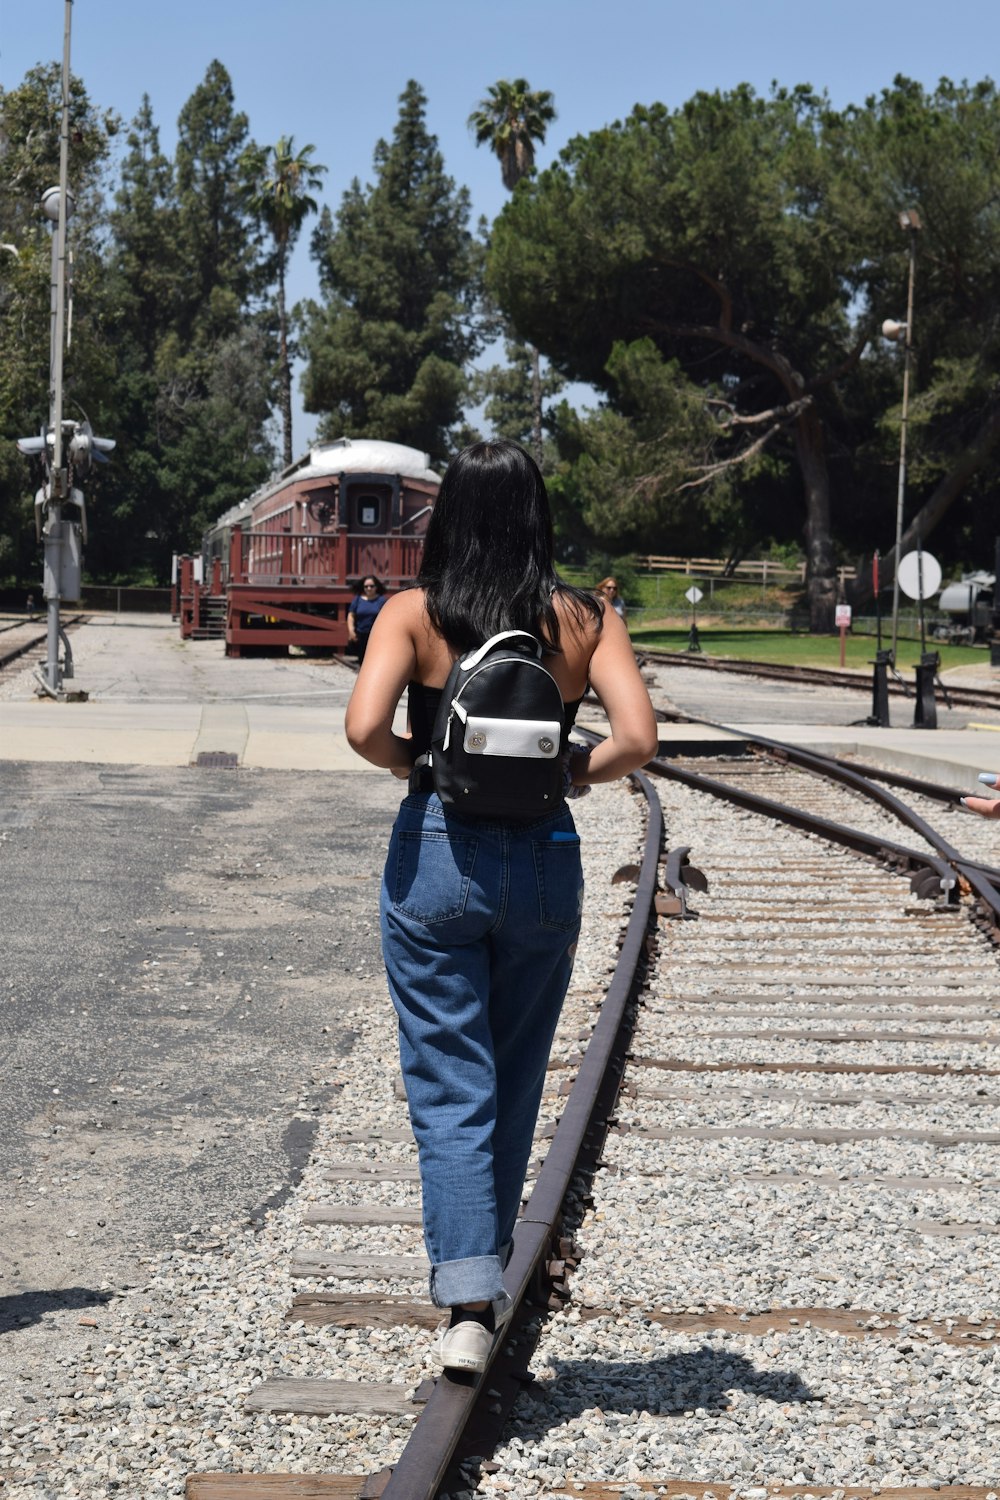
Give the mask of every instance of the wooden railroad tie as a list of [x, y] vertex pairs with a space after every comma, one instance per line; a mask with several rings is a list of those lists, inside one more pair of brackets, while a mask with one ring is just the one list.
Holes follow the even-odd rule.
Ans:
[[[581, 1500], [619, 1500], [623, 1494], [639, 1492], [675, 1500], [732, 1500], [746, 1494], [748, 1488], [757, 1488], [771, 1500], [802, 1500], [806, 1494], [817, 1500], [986, 1500], [997, 1491], [994, 1485], [951, 1485], [899, 1487], [877, 1487], [850, 1485], [828, 1486], [815, 1484], [781, 1485], [761, 1480], [758, 1484], [675, 1480], [585, 1481], [575, 1478], [565, 1489]], [[189, 1477], [185, 1500], [378, 1500], [384, 1476], [216, 1473]]]

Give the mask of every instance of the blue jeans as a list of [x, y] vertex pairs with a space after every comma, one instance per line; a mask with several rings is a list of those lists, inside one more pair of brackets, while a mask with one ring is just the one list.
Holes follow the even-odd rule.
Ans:
[[430, 1296], [437, 1307], [498, 1298], [529, 1159], [551, 1042], [570, 977], [580, 923], [583, 889], [579, 839], [565, 803], [555, 814], [529, 824], [494, 824], [446, 813], [434, 793], [416, 793], [403, 801], [392, 833], [381, 892], [382, 944], [390, 991], [398, 1015], [401, 1065], [420, 1163], [425, 1241], [431, 1265]]

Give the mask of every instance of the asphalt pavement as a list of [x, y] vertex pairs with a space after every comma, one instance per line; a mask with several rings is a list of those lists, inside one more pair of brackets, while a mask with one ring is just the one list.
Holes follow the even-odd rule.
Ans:
[[[138, 621], [131, 625], [95, 625], [74, 637], [81, 678], [87, 669], [96, 694], [89, 704], [36, 701], [26, 672], [4, 680], [0, 716], [0, 1027], [4, 1086], [0, 1094], [0, 1185], [7, 1207], [0, 1247], [0, 1408], [20, 1404], [27, 1377], [43, 1385], [72, 1341], [88, 1336], [81, 1317], [120, 1288], [143, 1284], [145, 1260], [176, 1240], [210, 1243], [219, 1225], [249, 1224], [288, 1188], [309, 1151], [315, 1120], [330, 1098], [329, 1078], [352, 1044], [340, 1016], [362, 996], [386, 1014], [386, 1068], [396, 1068], [394, 1024], [378, 953], [377, 902], [382, 856], [399, 798], [400, 784], [352, 759], [354, 770], [313, 769], [338, 721], [354, 679], [344, 668], [302, 660], [226, 662], [218, 642], [184, 650], [172, 630]], [[282, 765], [223, 770], [191, 766], [206, 709], [228, 709], [239, 692], [263, 694], [275, 708], [268, 753]], [[85, 722], [95, 710], [118, 716], [114, 730]], [[305, 769], [290, 767], [289, 736], [300, 746]], [[299, 724], [283, 717], [290, 704], [299, 708]], [[34, 714], [30, 738], [19, 726]]]

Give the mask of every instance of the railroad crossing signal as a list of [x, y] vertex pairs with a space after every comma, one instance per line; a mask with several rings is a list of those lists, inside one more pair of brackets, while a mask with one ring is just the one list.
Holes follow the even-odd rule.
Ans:
[[[76, 482], [84, 479], [95, 461], [106, 461], [106, 454], [115, 448], [114, 440], [95, 437], [89, 422], [63, 419], [63, 358], [66, 336], [67, 224], [75, 203], [68, 186], [71, 0], [65, 2], [59, 183], [43, 192], [39, 205], [52, 224], [50, 387], [50, 414], [39, 435], [16, 440], [20, 453], [41, 459], [44, 480], [35, 497], [36, 536], [44, 545], [43, 590], [47, 608], [47, 654], [44, 675], [36, 674], [42, 691], [57, 699], [64, 698], [62, 680], [73, 675], [72, 653], [59, 617], [60, 598], [79, 598], [82, 554], [81, 542], [86, 543], [86, 512], [83, 492]], [[65, 650], [62, 663], [59, 658], [60, 639]], [[73, 508], [64, 515], [64, 506]]]

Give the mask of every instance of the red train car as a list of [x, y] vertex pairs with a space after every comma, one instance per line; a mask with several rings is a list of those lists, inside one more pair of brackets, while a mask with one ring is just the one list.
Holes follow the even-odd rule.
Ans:
[[281, 650], [293, 645], [343, 650], [347, 643], [346, 612], [364, 574], [375, 574], [391, 592], [412, 581], [419, 569], [425, 530], [440, 482], [426, 454], [404, 445], [368, 439], [343, 439], [314, 446], [309, 454], [222, 517], [205, 537], [202, 559], [180, 559], [179, 608], [182, 637], [222, 633], [211, 622], [225, 620], [226, 655], [239, 655], [247, 649]]

